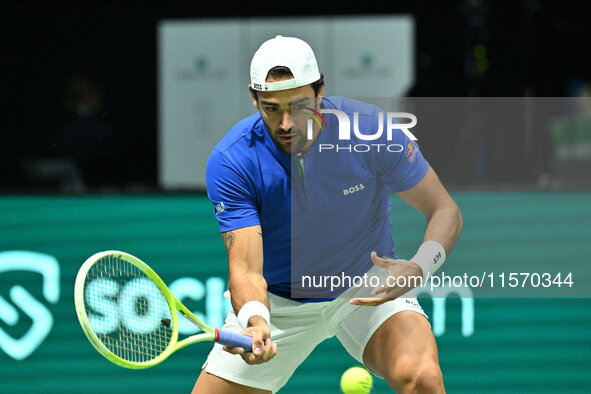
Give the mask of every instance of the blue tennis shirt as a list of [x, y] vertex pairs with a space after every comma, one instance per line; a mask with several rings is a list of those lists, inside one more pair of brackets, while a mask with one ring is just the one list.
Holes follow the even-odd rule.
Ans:
[[[429, 166], [419, 150], [417, 143], [411, 140], [400, 130], [393, 131], [391, 140], [387, 140], [386, 125], [380, 139], [369, 141], [360, 139], [352, 131], [350, 140], [339, 140], [337, 117], [332, 114], [323, 115], [327, 125], [303, 158], [303, 173], [298, 172], [296, 156], [284, 153], [277, 148], [266, 129], [259, 112], [237, 123], [212, 151], [207, 164], [207, 191], [222, 232], [259, 224], [262, 228], [264, 256], [263, 272], [270, 293], [302, 302], [315, 302], [333, 299], [347, 289], [351, 282], [342, 279], [363, 276], [373, 265], [370, 258], [371, 250], [379, 255], [397, 258], [389, 216], [392, 208], [388, 193], [409, 190], [425, 176]], [[323, 109], [337, 109], [348, 115], [353, 126], [354, 113], [358, 113], [358, 130], [369, 136], [378, 130], [380, 120], [387, 120], [385, 111], [376, 106], [355, 100], [339, 97], [324, 97], [322, 103]], [[340, 277], [342, 282], [337, 287], [334, 277]]]

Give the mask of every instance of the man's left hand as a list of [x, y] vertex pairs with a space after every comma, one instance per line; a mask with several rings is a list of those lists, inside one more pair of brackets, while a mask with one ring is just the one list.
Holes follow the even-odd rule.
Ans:
[[[348, 302], [353, 305], [368, 306], [376, 306], [392, 300], [404, 294], [412, 289], [417, 285], [421, 285], [421, 280], [422, 272], [420, 267], [416, 264], [403, 259], [396, 259], [378, 257], [376, 253], [372, 251], [371, 256], [372, 262], [376, 265], [388, 271], [389, 275], [386, 281], [376, 288], [371, 293], [371, 298], [354, 298]], [[398, 286], [398, 284], [403, 285], [405, 286]]]

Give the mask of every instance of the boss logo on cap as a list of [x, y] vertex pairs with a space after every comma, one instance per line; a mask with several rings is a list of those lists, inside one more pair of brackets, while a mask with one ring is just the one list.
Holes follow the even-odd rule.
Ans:
[[255, 90], [262, 90], [262, 85], [257, 83], [254, 83], [253, 85]]

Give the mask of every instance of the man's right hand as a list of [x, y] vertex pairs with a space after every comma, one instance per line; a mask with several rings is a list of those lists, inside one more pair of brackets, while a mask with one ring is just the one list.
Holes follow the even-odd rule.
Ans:
[[276, 355], [277, 351], [277, 344], [271, 342], [270, 338], [271, 334], [270, 329], [265, 320], [259, 316], [252, 316], [249, 321], [249, 327], [242, 331], [241, 334], [249, 336], [253, 338], [253, 352], [247, 352], [241, 347], [228, 348], [227, 346], [223, 346], [223, 349], [228, 352], [234, 354], [240, 354], [244, 361], [248, 364], [260, 364], [268, 361]]

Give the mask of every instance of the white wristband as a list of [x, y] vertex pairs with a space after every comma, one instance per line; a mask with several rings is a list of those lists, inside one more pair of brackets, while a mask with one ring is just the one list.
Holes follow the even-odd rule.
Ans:
[[413, 262], [420, 266], [422, 270], [422, 277], [425, 282], [428, 277], [432, 276], [444, 263], [446, 256], [443, 246], [438, 242], [430, 239], [422, 244], [415, 255], [411, 260]]
[[269, 325], [270, 319], [270, 313], [267, 307], [262, 303], [258, 301], [250, 301], [243, 305], [239, 312], [237, 316], [238, 322], [242, 329], [247, 329], [249, 320], [252, 316], [259, 316], [263, 318]]

